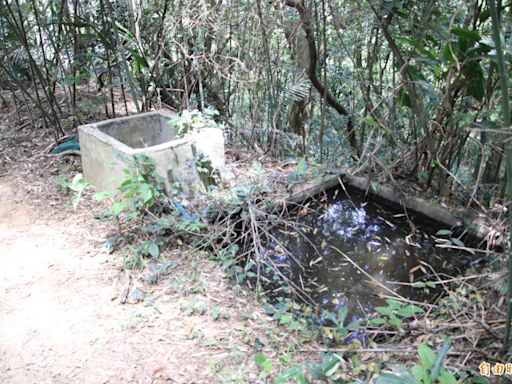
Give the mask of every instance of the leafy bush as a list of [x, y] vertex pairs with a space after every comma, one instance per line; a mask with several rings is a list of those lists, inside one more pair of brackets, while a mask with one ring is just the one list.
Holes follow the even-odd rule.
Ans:
[[170, 120], [170, 126], [176, 133], [178, 137], [182, 137], [187, 134], [194, 131], [198, 130], [202, 128], [222, 128], [222, 126], [216, 123], [213, 118], [214, 116], [218, 115], [218, 111], [211, 109], [206, 109], [202, 112], [196, 109], [191, 111], [185, 110], [178, 116]]
[[383, 373], [376, 379], [375, 384], [430, 384], [434, 383], [449, 384], [456, 384], [457, 382], [453, 374], [444, 368], [443, 364], [448, 354], [451, 345], [450, 338], [445, 339], [441, 348], [437, 355], [430, 347], [425, 344], [418, 345], [418, 356], [421, 364], [414, 365], [410, 370], [402, 365], [397, 365], [392, 368], [392, 372], [387, 372]]

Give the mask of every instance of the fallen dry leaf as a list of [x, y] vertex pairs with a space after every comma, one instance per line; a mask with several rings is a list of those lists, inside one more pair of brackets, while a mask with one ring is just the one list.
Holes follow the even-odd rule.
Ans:
[[152, 371], [152, 375], [156, 375], [158, 372], [162, 371], [165, 367], [165, 363], [164, 363], [160, 361], [153, 366]]

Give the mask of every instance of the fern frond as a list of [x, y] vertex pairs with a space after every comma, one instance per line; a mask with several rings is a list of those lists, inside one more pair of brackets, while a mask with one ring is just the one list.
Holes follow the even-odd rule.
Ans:
[[282, 115], [286, 115], [287, 112], [292, 104], [303, 100], [309, 97], [310, 90], [311, 86], [309, 81], [304, 74], [301, 74], [290, 83], [283, 91], [280, 98], [279, 111]]

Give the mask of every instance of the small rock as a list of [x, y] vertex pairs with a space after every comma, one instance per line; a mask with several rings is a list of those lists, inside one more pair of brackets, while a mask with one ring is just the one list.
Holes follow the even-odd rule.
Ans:
[[138, 288], [134, 288], [131, 293], [130, 296], [130, 301], [134, 303], [138, 303], [143, 301], [145, 297], [145, 295], [143, 291]]

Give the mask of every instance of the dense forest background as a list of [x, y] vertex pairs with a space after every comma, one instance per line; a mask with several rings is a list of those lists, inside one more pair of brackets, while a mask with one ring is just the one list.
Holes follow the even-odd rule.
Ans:
[[[0, 172], [4, 164], [14, 164], [18, 153], [12, 147], [23, 150], [40, 140], [46, 148], [27, 149], [28, 157], [18, 162], [34, 162], [20, 173], [25, 175], [37, 169], [33, 166], [55, 146], [75, 136], [77, 125], [158, 109], [169, 109], [176, 112], [196, 111], [223, 128], [229, 148], [254, 155], [258, 159], [281, 158], [288, 165], [323, 165], [319, 168], [363, 176], [372, 184], [389, 186], [399, 193], [413, 194], [461, 211], [473, 209], [493, 228], [488, 237], [471, 250], [460, 241], [451, 245], [482, 257], [487, 271], [469, 276], [437, 281], [446, 289], [446, 300], [437, 312], [428, 312], [419, 326], [415, 312], [404, 317], [414, 317], [418, 329], [432, 334], [440, 350], [435, 367], [427, 363], [424, 369], [438, 371], [450, 350], [449, 340], [440, 341], [446, 323], [452, 329], [462, 370], [472, 354], [473, 372], [479, 352], [488, 359], [509, 349], [512, 318], [512, 251], [506, 236], [512, 216], [512, 131], [510, 107], [510, 77], [512, 73], [512, 0], [362, 0], [264, 0], [246, 1], [220, 0], [0, 0], [0, 129]], [[146, 239], [132, 253], [141, 259], [160, 252], [157, 243]], [[82, 196], [88, 182], [64, 175], [62, 184]], [[369, 325], [383, 327], [383, 339], [403, 342], [402, 321], [394, 334], [383, 322]], [[344, 327], [345, 315], [337, 317], [336, 342], [343, 342], [348, 334]], [[234, 206], [264, 207], [261, 189], [255, 189], [259, 196]], [[138, 206], [139, 224], [150, 209], [156, 198], [151, 197]], [[250, 250], [260, 258], [260, 235], [244, 236], [246, 244], [258, 244]], [[219, 225], [224, 232], [208, 232], [212, 244], [229, 232]], [[408, 336], [414, 354], [420, 337], [412, 331]], [[260, 358], [256, 363], [268, 375], [273, 367]], [[430, 317], [441, 321], [440, 333], [433, 331]], [[331, 354], [332, 360], [323, 362], [325, 370], [341, 360]], [[399, 311], [393, 302], [386, 310], [393, 315]], [[74, 180], [83, 181], [82, 189], [73, 189]], [[478, 337], [463, 336], [478, 328]], [[493, 339], [489, 343], [479, 336], [485, 334]], [[70, 163], [80, 172], [79, 160]], [[131, 230], [143, 228], [137, 224], [125, 228]], [[196, 234], [208, 225], [190, 230]], [[452, 227], [440, 233], [452, 235]], [[29, 140], [21, 136], [31, 131]], [[65, 158], [47, 156], [52, 161]]]
[[[216, 0], [206, 1], [24, 1], [4, 1], [0, 9], [0, 86], [10, 92], [11, 100], [3, 94], [2, 104], [14, 103], [18, 109], [24, 108], [59, 140], [66, 129], [98, 118], [98, 112], [110, 118], [129, 113], [129, 103], [134, 103], [135, 112], [165, 107], [176, 110], [193, 109], [219, 114], [215, 117], [225, 123], [231, 141], [282, 156], [304, 156], [313, 161], [351, 163], [385, 181], [405, 177], [446, 198], [454, 194], [465, 204], [488, 206], [494, 197], [501, 203], [504, 192], [504, 144], [510, 129], [504, 127], [502, 98], [508, 98], [501, 84], [490, 7], [487, 1], [384, 1], [295, 0], [240, 2]], [[512, 11], [510, 1], [496, 3], [497, 29], [503, 39], [505, 77], [510, 71], [511, 32], [509, 27]]]

